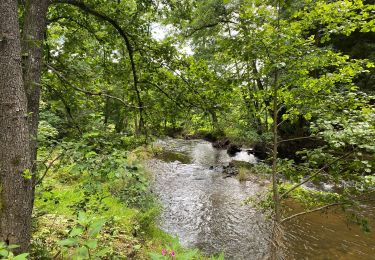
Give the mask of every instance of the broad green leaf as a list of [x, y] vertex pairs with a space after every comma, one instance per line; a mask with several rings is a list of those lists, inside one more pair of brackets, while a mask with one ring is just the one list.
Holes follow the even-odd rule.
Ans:
[[69, 236], [74, 237], [81, 235], [83, 233], [83, 229], [79, 227], [74, 227], [76, 228], [73, 228], [69, 235]]
[[91, 240], [84, 241], [86, 242], [84, 243], [88, 248], [93, 249], [97, 247], [97, 240], [95, 240], [91, 239]]
[[99, 219], [101, 220], [97, 220], [90, 225], [89, 230], [89, 236], [92, 237], [96, 237], [100, 231], [103, 225], [105, 224], [106, 220], [104, 219]]
[[89, 252], [87, 248], [83, 246], [84, 247], [80, 247], [75, 250], [77, 251], [75, 251], [78, 256], [84, 259], [88, 259], [89, 257]]
[[86, 213], [85, 213], [82, 211], [81, 210], [78, 214], [78, 223], [82, 225], [83, 226], [87, 226], [87, 225], [89, 221], [87, 217]]
[[0, 256], [4, 256], [4, 257], [8, 256], [9, 252], [9, 251], [5, 249], [1, 249], [0, 252]]
[[75, 245], [77, 242], [77, 240], [73, 238], [67, 238], [69, 239], [62, 240], [57, 242], [58, 245], [63, 246], [69, 246], [67, 247]]
[[110, 250], [109, 246], [108, 248], [105, 248], [101, 250], [96, 253], [95, 254], [96, 257], [104, 257]]
[[27, 260], [27, 258], [29, 254], [30, 253], [25, 253], [18, 255], [13, 258], [15, 260]]

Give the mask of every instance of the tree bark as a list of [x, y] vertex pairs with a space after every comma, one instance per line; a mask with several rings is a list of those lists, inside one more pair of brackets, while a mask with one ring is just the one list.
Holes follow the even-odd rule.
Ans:
[[23, 28], [22, 42], [23, 66], [24, 66], [23, 75], [24, 86], [27, 94], [29, 119], [30, 147], [30, 153], [32, 165], [32, 171], [34, 174], [36, 170], [37, 148], [37, 136], [39, 117], [40, 85], [42, 65], [42, 49], [46, 26], [46, 19], [49, 1], [47, 0], [27, 0], [25, 8], [25, 16]]
[[[278, 158], [278, 114], [279, 110], [278, 106], [279, 96], [278, 98], [279, 80], [279, 68], [275, 68], [274, 76], [273, 97], [273, 104], [272, 108], [273, 112], [273, 141], [272, 174], [272, 188], [273, 192], [274, 212], [273, 226], [272, 230], [271, 253], [271, 260], [283, 259], [283, 253], [282, 249], [283, 245], [283, 230], [281, 224], [281, 201], [279, 191], [279, 183], [278, 185], [279, 178], [277, 162]], [[277, 58], [275, 60], [277, 65], [279, 61], [279, 49], [280, 39], [279, 41], [280, 33], [280, 1], [277, 1], [277, 23], [276, 32], [277, 30], [276, 56]]]
[[278, 155], [278, 124], [277, 120], [278, 116], [278, 80], [278, 70], [276, 69], [274, 77], [273, 100], [273, 138], [272, 175], [272, 188], [273, 192], [274, 212], [273, 226], [272, 233], [271, 256], [272, 260], [282, 259], [282, 255], [281, 248], [282, 240], [281, 217], [281, 202], [280, 198], [278, 180], [279, 180], [278, 173], [277, 163]]
[[0, 196], [1, 201], [0, 210], [0, 241], [4, 241], [8, 244], [16, 244], [20, 245], [19, 251], [27, 251], [30, 239], [31, 216], [32, 210], [32, 181], [26, 177], [31, 170], [29, 139], [27, 111], [27, 101], [23, 83], [22, 73], [21, 48], [17, 8], [17, 0], [2, 0], [0, 4], [0, 186]]

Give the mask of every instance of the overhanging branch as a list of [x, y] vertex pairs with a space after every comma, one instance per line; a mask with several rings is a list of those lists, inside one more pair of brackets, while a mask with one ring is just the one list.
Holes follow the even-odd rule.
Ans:
[[330, 163], [325, 165], [321, 168], [316, 171], [311, 175], [303, 181], [295, 185], [291, 188], [282, 194], [281, 195], [280, 197], [281, 199], [296, 189], [314, 178], [319, 174], [326, 169], [331, 165], [347, 157], [353, 153], [353, 151], [350, 151], [342, 156], [337, 158], [333, 161]]
[[139, 110], [139, 107], [130, 105], [123, 100], [115, 96], [113, 96], [102, 91], [98, 92], [89, 91], [81, 88], [77, 86], [72, 83], [67, 79], [55, 68], [51, 65], [49, 64], [45, 64], [47, 68], [51, 70], [61, 81], [68, 85], [72, 88], [87, 95], [92, 96], [101, 96], [110, 98], [118, 101], [122, 103], [124, 106], [134, 108], [138, 108]]
[[138, 77], [135, 63], [134, 58], [134, 51], [130, 41], [128, 33], [124, 30], [122, 28], [117, 21], [110, 17], [98, 11], [87, 5], [83, 1], [77, 0], [51, 0], [50, 4], [68, 4], [77, 7], [83, 11], [96, 17], [101, 20], [109, 23], [113, 26], [123, 39], [125, 43], [128, 53], [131, 65], [134, 84], [133, 82], [134, 89], [136, 93], [138, 103], [138, 107], [140, 115], [140, 128], [143, 124], [143, 105], [140, 94], [140, 91], [138, 87]]
[[336, 202], [338, 203], [333, 203], [322, 206], [314, 209], [301, 212], [294, 214], [288, 217], [282, 219], [281, 222], [282, 223], [283, 223], [292, 219], [296, 217], [304, 215], [315, 212], [330, 208], [331, 207], [338, 206], [342, 205], [349, 204], [349, 202]]
[[357, 198], [352, 201], [346, 201], [336, 202], [324, 205], [320, 207], [315, 208], [310, 210], [303, 211], [292, 215], [282, 219], [281, 222], [282, 223], [283, 223], [297, 217], [311, 213], [320, 211], [333, 207], [338, 206], [349, 205], [353, 205], [357, 202], [370, 202], [375, 200], [375, 199], [359, 199]]

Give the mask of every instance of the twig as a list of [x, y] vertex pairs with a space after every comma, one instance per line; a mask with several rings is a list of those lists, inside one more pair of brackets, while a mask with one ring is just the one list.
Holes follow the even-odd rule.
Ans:
[[375, 201], [375, 199], [369, 199], [355, 200], [353, 201], [337, 202], [329, 204], [313, 209], [297, 213], [283, 219], [282, 219], [281, 223], [288, 221], [296, 217], [311, 213], [326, 209], [330, 208], [330, 207], [343, 205], [350, 204], [354, 204], [354, 201], [360, 202], [364, 202]]
[[280, 127], [281, 125], [287, 121], [288, 120], [284, 120], [280, 121], [277, 125], [277, 127]]
[[147, 84], [151, 85], [155, 87], [163, 94], [169, 99], [175, 103], [179, 108], [183, 108], [181, 104], [175, 99], [165, 91], [158, 85], [149, 81], [145, 81], [147, 80], [143, 81], [139, 81], [140, 84]]
[[351, 203], [349, 202], [335, 202], [337, 203], [333, 203], [322, 206], [314, 209], [301, 212], [294, 214], [281, 220], [281, 223], [283, 223], [292, 219], [299, 216], [307, 214], [318, 211], [329, 208], [335, 206], [343, 205]]
[[57, 160], [65, 155], [66, 154], [62, 153], [60, 154], [53, 159], [48, 165], [48, 166], [44, 163], [42, 164], [44, 164], [46, 168], [42, 176], [34, 183], [34, 187], [40, 184], [43, 180], [52, 166], [53, 166], [54, 162], [57, 161]]
[[297, 184], [282, 194], [281, 194], [280, 198], [282, 198], [284, 197], [291, 192], [309, 181], [314, 178], [323, 171], [331, 165], [335, 163], [340, 160], [345, 158], [353, 153], [353, 151], [349, 151], [351, 152], [347, 153], [340, 157], [335, 159], [335, 160], [330, 163], [325, 165], [321, 168], [319, 169], [309, 177], [303, 181]]
[[191, 37], [191, 36], [199, 31], [210, 28], [215, 27], [220, 24], [225, 23], [230, 23], [237, 24], [236, 22], [229, 20], [222, 19], [216, 22], [211, 23], [202, 25], [202, 26], [190, 29], [193, 30], [189, 32], [184, 36], [187, 37]]
[[316, 137], [312, 136], [308, 136], [306, 137], [299, 137], [288, 139], [286, 139], [278, 141], [279, 144], [285, 142], [293, 141], [297, 140], [306, 139], [319, 139]]
[[57, 257], [61, 254], [61, 250], [59, 250], [53, 257], [52, 259], [57, 259]]

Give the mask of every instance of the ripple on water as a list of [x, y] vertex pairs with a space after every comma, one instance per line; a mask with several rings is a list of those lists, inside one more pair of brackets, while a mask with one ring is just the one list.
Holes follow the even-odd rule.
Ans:
[[209, 254], [214, 254], [224, 251], [227, 259], [263, 259], [267, 251], [267, 240], [268, 226], [264, 216], [249, 205], [245, 206], [241, 204], [244, 199], [259, 192], [262, 188], [257, 183], [241, 183], [232, 178], [224, 179], [220, 170], [210, 170], [209, 166], [216, 166], [228, 163], [232, 160], [227, 154], [225, 150], [216, 150], [210, 143], [203, 141], [186, 142], [173, 140], [172, 144], [168, 144], [169, 149], [173, 149], [188, 154], [192, 159], [190, 164], [183, 164], [176, 161], [171, 163], [153, 159], [150, 163], [152, 170], [156, 175], [154, 189], [164, 207], [161, 217], [161, 227], [167, 232], [179, 237], [182, 245], [197, 247]]
[[[213, 148], [210, 143], [200, 140], [184, 140], [168, 139], [163, 141], [159, 140], [158, 144], [170, 150], [185, 154], [191, 158], [190, 163], [182, 163], [178, 161], [166, 162], [154, 159], [149, 162], [150, 170], [156, 175], [153, 187], [164, 208], [160, 218], [160, 224], [162, 229], [171, 234], [178, 236], [183, 245], [200, 248], [204, 253], [213, 254], [224, 251], [227, 259], [263, 259], [267, 256], [268, 246], [267, 240], [270, 224], [260, 212], [249, 205], [242, 206], [241, 202], [247, 197], [255, 194], [265, 189], [256, 182], [239, 182], [233, 178], [223, 178], [220, 167], [215, 167], [210, 170], [210, 166], [222, 166], [234, 159], [256, 162], [255, 158], [247, 154], [240, 154], [234, 158], [227, 155], [226, 151]], [[367, 236], [354, 225], [348, 225], [341, 212], [330, 212], [325, 214], [314, 213], [287, 223], [285, 227], [287, 235], [287, 259], [375, 259], [375, 231]], [[374, 205], [370, 205], [365, 209], [371, 221], [375, 221]]]

